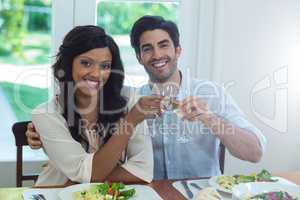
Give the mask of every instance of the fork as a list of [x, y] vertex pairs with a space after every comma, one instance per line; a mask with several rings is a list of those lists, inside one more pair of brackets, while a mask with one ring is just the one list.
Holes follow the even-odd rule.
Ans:
[[32, 199], [35, 200], [46, 200], [45, 196], [42, 194], [34, 194], [33, 196], [32, 194]]
[[201, 190], [202, 188], [198, 185], [197, 184], [192, 182], [192, 183], [189, 184], [198, 190]]
[[189, 187], [188, 186], [187, 181], [183, 180], [181, 181], [180, 181], [189, 199], [192, 199], [194, 195], [193, 194]]

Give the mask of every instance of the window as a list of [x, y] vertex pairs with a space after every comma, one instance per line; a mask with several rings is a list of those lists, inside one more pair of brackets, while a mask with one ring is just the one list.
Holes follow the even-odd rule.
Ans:
[[136, 58], [135, 53], [133, 49], [130, 44], [129, 34], [134, 22], [139, 18], [144, 15], [159, 15], [165, 18], [173, 21], [178, 23], [178, 10], [179, 2], [178, 0], [168, 1], [127, 1], [105, 0], [100, 0], [97, 4], [97, 9], [96, 24], [104, 29], [109, 34], [114, 38], [120, 49], [121, 55], [125, 70], [125, 84], [128, 85], [137, 87], [147, 83], [148, 77], [142, 66], [138, 62]]
[[[128, 85], [138, 86], [148, 79], [141, 65], [140, 67], [135, 60], [133, 51], [128, 43], [129, 43], [128, 33], [124, 33], [124, 38], [113, 35], [120, 35], [120, 32], [114, 30], [113, 26], [107, 22], [122, 21], [124, 26], [128, 28], [132, 22], [130, 20], [136, 19], [141, 16], [147, 14], [152, 14], [161, 15], [168, 19], [175, 21], [178, 25], [180, 33], [180, 41], [183, 50], [179, 59], [179, 68], [184, 69], [189, 68], [191, 76], [210, 80], [214, 74], [213, 67], [219, 63], [212, 63], [212, 57], [215, 50], [215, 45], [212, 38], [218, 33], [218, 30], [215, 31], [215, 19], [218, 22], [222, 16], [215, 15], [215, 10], [220, 9], [215, 0], [203, 0], [199, 1], [191, 0], [91, 0], [87, 1], [77, 0], [67, 0], [71, 6], [65, 7], [61, 11], [63, 14], [57, 20], [70, 16], [65, 14], [68, 8], [67, 12], [73, 13], [73, 18], [69, 19], [71, 27], [79, 25], [96, 24], [104, 27], [108, 33], [111, 33], [121, 48], [121, 55], [124, 63], [127, 80], [124, 81]], [[114, 13], [117, 8], [121, 7], [123, 13]], [[163, 12], [159, 12], [159, 7], [166, 10]], [[65, 28], [62, 25], [61, 29], [65, 32]], [[166, 9], [171, 7], [173, 11]], [[71, 7], [73, 10], [69, 11]], [[127, 45], [128, 50], [125, 49]], [[124, 43], [120, 42], [121, 39]], [[59, 0], [53, 0], [54, 2]]]
[[[50, 79], [49, 75], [50, 63], [51, 59], [50, 54], [51, 22], [51, 0], [26, 0], [22, 1], [8, 0], [2, 0], [0, 3], [0, 91], [0, 103], [2, 120], [0, 123], [0, 129], [3, 134], [0, 135], [0, 142], [1, 148], [6, 149], [1, 152], [0, 158], [6, 160], [10, 160], [15, 158], [14, 143], [14, 138], [11, 132], [11, 127], [14, 122], [20, 121], [31, 120], [31, 110], [42, 102], [47, 101], [49, 96], [48, 83]], [[44, 154], [40, 151], [32, 151], [32, 153], [26, 155], [25, 159], [44, 159]]]

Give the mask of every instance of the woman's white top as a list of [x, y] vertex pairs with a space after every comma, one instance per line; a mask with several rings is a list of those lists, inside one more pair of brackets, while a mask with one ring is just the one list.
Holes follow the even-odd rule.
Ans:
[[[80, 143], [73, 139], [69, 130], [65, 119], [62, 114], [62, 110], [57, 101], [53, 100], [37, 107], [32, 114], [32, 121], [37, 131], [40, 135], [41, 140], [43, 144], [43, 148], [50, 160], [39, 176], [35, 186], [56, 185], [60, 185], [66, 183], [69, 179], [75, 182], [86, 183], [91, 181], [92, 163], [94, 154], [103, 144], [101, 138], [92, 131], [86, 131], [84, 136], [89, 143], [89, 147], [87, 151], [85, 149], [85, 145]], [[151, 182], [153, 177], [153, 153], [151, 139], [146, 122], [142, 122], [135, 127], [134, 133], [131, 137], [128, 143], [127, 149], [123, 153], [123, 157], [126, 153], [127, 158], [123, 164], [119, 163], [121, 167], [137, 177], [147, 182]], [[130, 101], [128, 108], [132, 106], [135, 101]]]

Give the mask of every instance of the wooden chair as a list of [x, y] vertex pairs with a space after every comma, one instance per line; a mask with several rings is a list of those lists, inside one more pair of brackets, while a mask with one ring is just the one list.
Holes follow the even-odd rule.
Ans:
[[219, 162], [221, 174], [224, 174], [225, 158], [225, 146], [221, 143], [220, 142], [219, 155]]
[[23, 174], [23, 146], [24, 146], [28, 145], [27, 138], [25, 134], [25, 133], [27, 129], [27, 124], [31, 121], [26, 121], [22, 122], [18, 122], [13, 125], [12, 128], [13, 133], [15, 137], [15, 144], [17, 148], [16, 157], [16, 186], [18, 187], [22, 187], [22, 182], [26, 180], [31, 180], [36, 181], [38, 176], [37, 174]]

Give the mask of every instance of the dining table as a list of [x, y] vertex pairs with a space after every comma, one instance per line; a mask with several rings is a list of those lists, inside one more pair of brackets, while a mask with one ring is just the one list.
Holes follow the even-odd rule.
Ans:
[[[151, 187], [165, 200], [186, 200], [186, 198], [177, 190], [172, 186], [172, 183], [175, 181], [179, 181], [177, 180], [161, 180], [157, 181], [154, 181], [150, 184], [148, 185]], [[273, 173], [274, 176], [276, 176], [284, 178], [300, 186], [300, 171], [295, 171], [291, 172], [281, 172]], [[194, 178], [197, 179], [204, 179], [202, 178]]]
[[[186, 200], [186, 199], [179, 191], [174, 188], [172, 184], [176, 181], [181, 181], [179, 180], [169, 180], [163, 179], [165, 180], [156, 180], [146, 185], [148, 186], [155, 190], [163, 200]], [[22, 192], [29, 188], [0, 188], [0, 200], [22, 200]], [[284, 178], [300, 186], [300, 171], [295, 171], [291, 172], [285, 172], [273, 173], [274, 176], [276, 176]], [[64, 186], [52, 186], [48, 188], [56, 188], [54, 187], [60, 188]], [[204, 177], [200, 177], [202, 178], [194, 178], [197, 179], [204, 179]], [[44, 187], [42, 188], [46, 188], [48, 187]]]
[[[175, 181], [179, 181], [177, 180], [161, 180], [157, 181], [153, 181], [151, 184], [148, 185], [151, 187], [160, 195], [162, 199], [167, 200], [186, 200], [186, 198], [177, 190], [172, 186], [172, 183]], [[271, 173], [275, 176], [281, 177], [290, 181], [298, 185], [300, 185], [300, 171], [294, 171], [292, 172], [277, 172]], [[202, 178], [197, 178], [200, 179], [204, 179]]]

